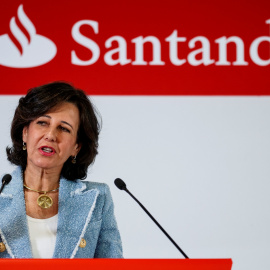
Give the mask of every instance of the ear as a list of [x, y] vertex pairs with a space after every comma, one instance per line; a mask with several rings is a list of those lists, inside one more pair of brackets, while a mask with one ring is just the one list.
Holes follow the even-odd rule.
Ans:
[[23, 129], [22, 135], [22, 139], [25, 143], [27, 140], [28, 132], [28, 128], [26, 125]]
[[76, 156], [79, 152], [81, 148], [81, 143], [77, 143], [75, 146], [74, 154], [75, 152], [74, 156]]

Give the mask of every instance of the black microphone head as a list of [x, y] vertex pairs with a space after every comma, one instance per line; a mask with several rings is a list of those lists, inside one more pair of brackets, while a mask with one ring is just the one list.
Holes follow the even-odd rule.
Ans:
[[12, 177], [10, 174], [8, 174], [4, 175], [4, 177], [2, 178], [2, 182], [3, 184], [7, 184], [11, 181]]
[[114, 180], [114, 182], [117, 187], [121, 190], [126, 190], [126, 185], [124, 181], [122, 179], [118, 178]]

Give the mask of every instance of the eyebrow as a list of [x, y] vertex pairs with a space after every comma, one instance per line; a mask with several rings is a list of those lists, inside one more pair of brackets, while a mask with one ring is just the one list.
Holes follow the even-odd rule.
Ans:
[[[65, 121], [61, 121], [61, 123], [67, 124], [69, 126], [73, 129], [73, 126], [67, 122]], [[40, 117], [45, 117], [50, 119], [52, 118], [48, 115], [43, 115]]]

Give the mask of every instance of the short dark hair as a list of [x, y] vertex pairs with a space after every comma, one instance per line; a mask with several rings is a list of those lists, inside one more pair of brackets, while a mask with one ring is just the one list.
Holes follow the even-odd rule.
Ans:
[[86, 179], [88, 166], [93, 163], [97, 154], [99, 131], [100, 133], [100, 116], [96, 109], [83, 91], [75, 88], [72, 84], [66, 82], [58, 81], [30, 89], [25, 97], [20, 98], [19, 103], [15, 111], [11, 127], [11, 131], [12, 147], [7, 147], [6, 149], [8, 160], [13, 164], [21, 166], [24, 171], [27, 164], [27, 152], [22, 149], [23, 142], [22, 137], [23, 128], [29, 126], [30, 123], [37, 118], [43, 115], [59, 104], [66, 102], [74, 104], [78, 108], [80, 120], [77, 137], [77, 143], [80, 143], [81, 148], [77, 156], [75, 165], [72, 163], [70, 157], [64, 164], [61, 174], [64, 177], [69, 180], [82, 179]]

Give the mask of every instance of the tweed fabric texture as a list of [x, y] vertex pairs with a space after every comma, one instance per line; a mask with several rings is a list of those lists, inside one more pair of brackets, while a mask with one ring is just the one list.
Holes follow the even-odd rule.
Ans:
[[[58, 221], [56, 243], [53, 258], [122, 258], [122, 245], [120, 236], [114, 214], [114, 207], [109, 187], [105, 184], [78, 180], [74, 181], [70, 181], [64, 178], [60, 178]], [[19, 166], [12, 174], [12, 180], [4, 189], [0, 197], [0, 242], [4, 242], [6, 246], [6, 251], [0, 253], [0, 258], [32, 258], [32, 254], [26, 215], [23, 187], [22, 171]], [[86, 245], [83, 249], [79, 245], [82, 237], [86, 240]]]

